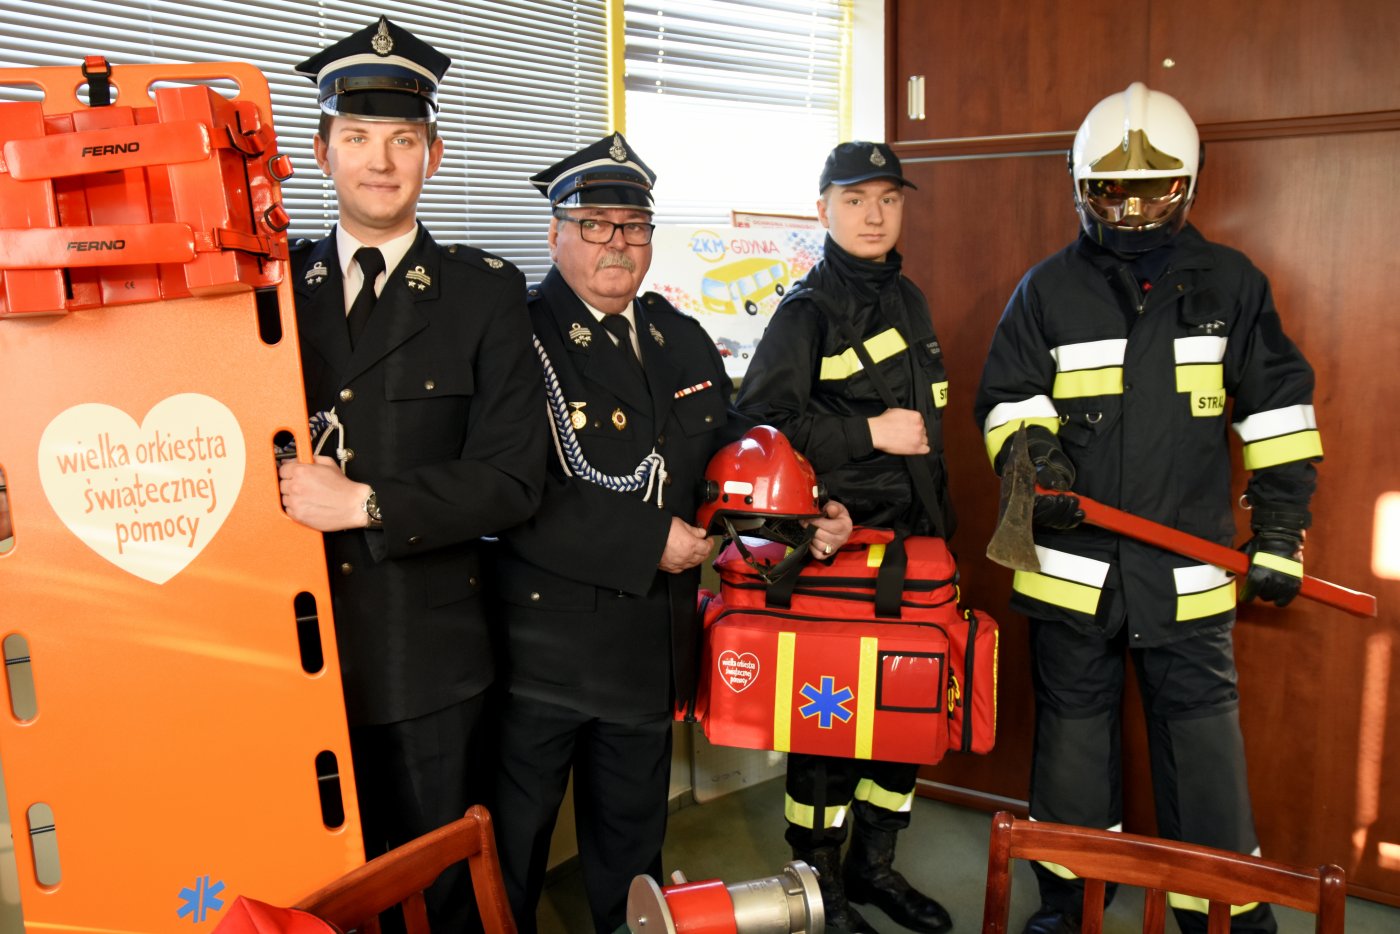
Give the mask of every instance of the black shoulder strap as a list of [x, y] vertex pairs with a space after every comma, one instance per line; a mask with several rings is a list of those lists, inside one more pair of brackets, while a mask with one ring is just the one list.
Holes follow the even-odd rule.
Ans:
[[[837, 307], [833, 298], [821, 290], [808, 289], [803, 292], [804, 297], [809, 297], [838, 326], [856, 354], [871, 382], [887, 408], [903, 408], [880, 373], [850, 321]], [[944, 525], [942, 511], [929, 467], [923, 456], [909, 455], [903, 458], [913, 481], [916, 492], [925, 510], [932, 521], [935, 534], [939, 537], [944, 537]]]

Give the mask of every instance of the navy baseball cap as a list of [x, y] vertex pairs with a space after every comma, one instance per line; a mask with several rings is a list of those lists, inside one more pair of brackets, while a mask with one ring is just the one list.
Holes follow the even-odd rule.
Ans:
[[339, 41], [298, 65], [295, 72], [311, 79], [317, 85], [319, 106], [326, 114], [392, 121], [424, 123], [435, 122], [437, 114], [437, 87], [450, 64], [450, 58], [381, 15], [377, 24], [366, 27]]
[[861, 141], [848, 141], [840, 144], [833, 149], [827, 158], [821, 174], [818, 193], [823, 192], [832, 184], [851, 185], [877, 178], [890, 178], [905, 187], [913, 188], [917, 187], [903, 176], [900, 161], [888, 145], [884, 143]]
[[579, 150], [533, 176], [530, 181], [551, 203], [553, 208], [586, 207], [615, 208], [632, 208], [653, 212], [652, 188], [657, 176], [634, 152], [620, 133], [613, 133]]

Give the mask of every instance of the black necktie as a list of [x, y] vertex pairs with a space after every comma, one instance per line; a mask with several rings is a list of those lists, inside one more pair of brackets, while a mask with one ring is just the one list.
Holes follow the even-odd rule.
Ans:
[[602, 322], [603, 326], [616, 338], [618, 347], [636, 373], [642, 373], [642, 367], [632, 343], [630, 322], [621, 313], [604, 315]]
[[375, 283], [378, 277], [385, 269], [385, 261], [379, 249], [371, 247], [363, 247], [356, 251], [354, 259], [361, 268], [364, 278], [361, 288], [352, 305], [347, 316], [347, 327], [352, 347], [358, 340], [376, 303]]

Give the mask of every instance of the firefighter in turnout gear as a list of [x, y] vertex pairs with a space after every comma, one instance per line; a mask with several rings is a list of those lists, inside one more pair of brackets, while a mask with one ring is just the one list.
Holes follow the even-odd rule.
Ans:
[[[857, 141], [840, 144], [829, 156], [819, 182], [818, 215], [828, 229], [823, 258], [783, 300], [757, 349], [735, 403], [745, 415], [780, 428], [812, 463], [831, 496], [844, 502], [859, 525], [902, 528], [906, 533], [948, 536], [953, 526], [943, 462], [941, 419], [948, 389], [942, 356], [923, 293], [901, 273], [901, 257], [894, 247], [900, 236], [906, 181], [897, 156], [885, 144]], [[786, 838], [796, 856], [818, 869], [829, 931], [866, 933], [875, 929], [848, 902], [874, 905], [903, 927], [932, 934], [951, 929], [951, 920], [940, 903], [918, 891], [893, 866], [897, 833], [908, 826], [918, 765], [789, 753], [787, 775]], [[851, 848], [843, 866], [840, 850], [851, 827]]]
[[[1286, 606], [1302, 584], [1302, 543], [1321, 445], [1313, 413], [1313, 370], [1284, 331], [1265, 276], [1237, 251], [1208, 241], [1185, 219], [1195, 193], [1201, 153], [1196, 127], [1177, 100], [1137, 83], [1095, 105], [1076, 135], [1070, 160], [1082, 231], [1077, 241], [1029, 270], [1009, 300], [990, 347], [974, 410], [994, 466], [1001, 471], [1014, 430], [1026, 424], [1039, 485], [1078, 493], [1227, 546], [1234, 540], [1229, 429], [1242, 438], [1244, 467], [1251, 472], [1245, 493], [1253, 534], [1245, 548], [1253, 562], [1237, 596]], [[1257, 854], [1239, 720], [1232, 638], [1238, 583], [1219, 569], [1081, 524], [1077, 502], [1045, 498], [1033, 516], [1040, 572], [1016, 572], [1011, 606], [1029, 617], [1037, 717], [1029, 813], [1034, 819], [1113, 829], [1121, 826], [1120, 706], [1126, 653], [1133, 660], [1146, 713], [1158, 828], [1162, 837]], [[1024, 928], [1030, 934], [1079, 931], [1082, 883], [1057, 866], [1034, 865], [1043, 903]], [[1267, 904], [1236, 908], [1234, 931], [1273, 932], [1277, 926]], [[1173, 910], [1185, 934], [1206, 930], [1205, 904], [1171, 895]]]

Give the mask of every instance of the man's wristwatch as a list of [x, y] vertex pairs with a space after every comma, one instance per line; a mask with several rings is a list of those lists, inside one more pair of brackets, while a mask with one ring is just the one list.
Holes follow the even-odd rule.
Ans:
[[371, 488], [369, 493], [362, 506], [364, 512], [368, 519], [368, 528], [382, 528], [382, 514], [379, 506], [376, 492]]

